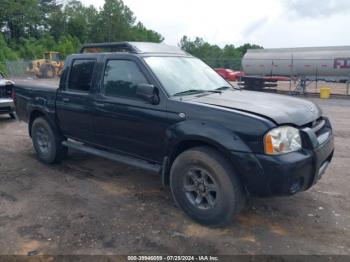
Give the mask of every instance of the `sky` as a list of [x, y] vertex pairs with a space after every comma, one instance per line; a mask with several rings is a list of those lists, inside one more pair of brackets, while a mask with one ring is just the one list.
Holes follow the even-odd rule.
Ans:
[[[350, 45], [350, 36], [349, 32], [350, 24], [350, 0], [218, 0], [124, 0], [125, 4], [133, 11], [138, 20], [142, 22], [147, 28], [155, 30], [164, 36], [166, 44], [177, 45], [184, 34], [193, 39], [197, 36], [212, 44], [216, 44], [222, 47], [227, 44], [232, 44], [236, 46], [246, 43], [252, 43], [260, 45], [266, 48], [320, 46], [329, 46]], [[86, 5], [93, 5], [98, 8], [103, 6], [104, 0], [80, 0]]]

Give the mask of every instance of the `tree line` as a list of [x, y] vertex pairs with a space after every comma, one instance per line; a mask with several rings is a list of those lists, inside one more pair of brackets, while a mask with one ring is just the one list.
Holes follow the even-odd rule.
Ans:
[[[137, 41], [160, 42], [164, 40], [163, 36], [157, 32], [144, 26], [135, 16], [133, 12], [120, 0], [105, 0], [104, 5], [98, 9], [91, 5], [86, 7], [79, 0], [0, 0], [0, 71], [6, 71], [3, 62], [7, 60], [17, 60], [21, 59], [28, 60], [41, 58], [44, 51], [57, 51], [61, 53], [62, 58], [77, 51], [82, 43], [125, 41]], [[226, 61], [242, 57], [247, 48], [260, 48], [259, 46], [247, 44], [237, 48], [232, 45], [228, 45], [222, 48], [216, 45], [212, 45], [199, 38], [192, 40], [184, 36], [178, 45], [188, 52], [202, 59], [213, 66], [221, 66], [232, 67]]]
[[205, 41], [201, 38], [197, 37], [193, 40], [184, 35], [180, 41], [179, 45], [182, 49], [195, 56], [201, 59], [211, 66], [214, 67], [219, 67], [230, 68], [236, 70], [241, 70], [241, 60], [244, 55], [248, 49], [261, 49], [262, 47], [258, 45], [252, 44], [247, 43], [236, 48], [233, 44], [225, 45], [222, 49], [217, 45], [213, 45]]

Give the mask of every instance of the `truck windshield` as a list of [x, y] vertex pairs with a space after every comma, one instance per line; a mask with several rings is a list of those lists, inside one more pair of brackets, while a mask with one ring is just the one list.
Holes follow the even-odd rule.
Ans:
[[185, 95], [207, 92], [211, 92], [217, 90], [222, 90], [226, 88], [232, 88], [232, 86], [216, 73], [213, 69], [197, 58], [185, 57], [146, 57], [145, 60], [164, 87], [170, 96]]

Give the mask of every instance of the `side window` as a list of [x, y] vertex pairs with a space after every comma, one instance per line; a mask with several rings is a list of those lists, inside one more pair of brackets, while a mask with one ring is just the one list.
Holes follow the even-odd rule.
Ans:
[[104, 75], [104, 88], [106, 96], [121, 97], [126, 97], [128, 98], [137, 99], [136, 92], [137, 85], [143, 83], [148, 83], [148, 82], [138, 67], [135, 62], [127, 60], [109, 60], [107, 63]]
[[93, 71], [95, 63], [95, 60], [74, 60], [71, 69], [69, 77], [68, 89], [78, 91], [87, 92], [90, 90]]

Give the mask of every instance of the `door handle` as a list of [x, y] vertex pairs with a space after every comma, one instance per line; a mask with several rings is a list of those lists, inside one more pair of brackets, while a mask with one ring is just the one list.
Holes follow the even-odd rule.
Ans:
[[70, 102], [70, 99], [68, 98], [62, 98], [62, 101], [65, 102]]

